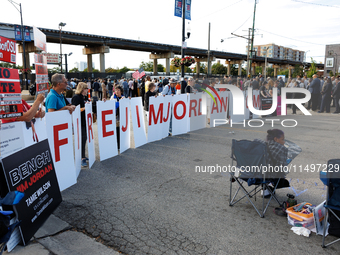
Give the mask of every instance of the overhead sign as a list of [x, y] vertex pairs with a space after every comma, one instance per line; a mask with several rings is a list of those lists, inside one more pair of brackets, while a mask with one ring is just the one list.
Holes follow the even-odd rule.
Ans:
[[46, 35], [37, 28], [34, 26], [33, 25], [34, 42], [34, 46], [40, 49], [41, 50], [46, 52]]
[[0, 68], [0, 118], [12, 118], [22, 116], [23, 109], [22, 105], [21, 96], [21, 92], [19, 76], [18, 69]]
[[49, 84], [48, 81], [48, 75], [47, 60], [45, 56], [41, 54], [35, 54], [35, 59], [36, 79], [36, 86], [37, 94], [43, 93], [47, 93], [48, 91]]
[[25, 245], [29, 242], [32, 237], [57, 207], [61, 203], [62, 199], [59, 188], [52, 158], [47, 139], [43, 140], [43, 141], [28, 147], [2, 159], [1, 167], [5, 177], [7, 185], [9, 191], [20, 191], [24, 193], [24, 197], [17, 205], [13, 206], [17, 216], [21, 223], [19, 227], [24, 244]]
[[[174, 15], [178, 17], [182, 17], [182, 6], [183, 0], [175, 0], [175, 6]], [[185, 19], [190, 20], [191, 20], [191, 0], [186, 0], [185, 3]]]
[[[19, 25], [14, 25], [15, 40], [18, 41], [22, 41], [21, 28], [21, 26]], [[28, 26], [24, 26], [24, 39], [25, 41], [29, 41], [29, 42], [31, 41], [30, 32], [30, 28]]]
[[46, 57], [47, 61], [47, 64], [59, 64], [60, 62], [59, 53], [44, 53], [42, 54]]
[[0, 36], [0, 61], [7, 62], [11, 63], [16, 64], [16, 42], [13, 40], [9, 39], [5, 37]]

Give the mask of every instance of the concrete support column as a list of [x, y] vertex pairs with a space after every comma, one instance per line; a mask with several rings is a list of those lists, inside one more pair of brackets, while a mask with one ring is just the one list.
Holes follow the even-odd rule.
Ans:
[[279, 66], [277, 65], [273, 65], [274, 71], [274, 77], [277, 77], [277, 73]]
[[92, 54], [88, 54], [87, 57], [87, 68], [88, 72], [92, 72], [93, 71], [92, 62]]
[[100, 71], [101, 73], [105, 73], [105, 57], [104, 53], [100, 53]]
[[225, 64], [227, 64], [227, 75], [230, 76], [231, 70], [231, 61], [225, 61]]
[[294, 69], [294, 67], [292, 66], [288, 66], [289, 73], [288, 77], [289, 76], [290, 79], [292, 76], [292, 69]]
[[157, 69], [157, 59], [153, 59], [153, 71], [154, 75], [157, 75], [158, 74]]
[[265, 65], [263, 63], [262, 68], [262, 74], [264, 77], [265, 71]]
[[[25, 42], [25, 48], [26, 64], [26, 68], [30, 68], [30, 62], [29, 53], [40, 53], [41, 51], [41, 50], [34, 46], [34, 42]], [[18, 53], [22, 53], [22, 63], [24, 63], [23, 45], [21, 44], [19, 44], [18, 47]]]
[[255, 76], [256, 67], [256, 63], [252, 63], [251, 69], [252, 68], [251, 70], [252, 76]]
[[243, 61], [242, 60], [238, 62], [238, 67], [239, 65], [238, 70], [238, 76], [241, 76], [242, 74], [242, 65]]
[[166, 58], [166, 75], [169, 76], [170, 74], [170, 58]]
[[198, 61], [196, 61], [196, 71], [197, 77], [199, 77], [200, 71], [200, 62]]

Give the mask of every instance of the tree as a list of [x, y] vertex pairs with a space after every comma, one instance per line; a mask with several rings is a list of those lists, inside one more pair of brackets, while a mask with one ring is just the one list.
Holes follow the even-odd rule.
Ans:
[[71, 73], [79, 73], [79, 69], [75, 67], [72, 69], [68, 71]]
[[[94, 69], [93, 68], [92, 73], [99, 73], [99, 70], [98, 69]], [[87, 73], [88, 72], [88, 68], [85, 68], [83, 72]]]
[[110, 67], [106, 69], [105, 68], [105, 73], [116, 73], [117, 71], [117, 70]]
[[164, 72], [165, 70], [164, 66], [161, 64], [157, 64], [157, 72]]
[[146, 62], [142, 61], [139, 67], [139, 68], [143, 68], [145, 72], [146, 71], [152, 72], [153, 70], [153, 62], [150, 62], [152, 61]]
[[119, 69], [119, 73], [125, 73], [131, 70], [125, 66], [123, 68]]
[[313, 58], [311, 58], [311, 66], [308, 72], [307, 71], [307, 76], [308, 78], [312, 78], [313, 75], [317, 73], [315, 61], [314, 62]]
[[227, 74], [227, 67], [222, 64], [218, 63], [216, 63], [212, 65], [212, 69], [211, 70], [212, 74]]
[[51, 68], [53, 69], [48, 69], [48, 72], [51, 73], [61, 73], [61, 70], [59, 66], [55, 67]]
[[[207, 71], [207, 66], [203, 63], [200, 62], [200, 73], [205, 73], [206, 75]], [[193, 71], [195, 74], [197, 72], [196, 68], [197, 66], [196, 63]]]
[[274, 68], [267, 68], [267, 71], [266, 76], [269, 77], [273, 77], [274, 75]]
[[285, 70], [282, 70], [278, 73], [281, 75], [285, 75], [285, 77], [288, 77], [289, 75], [289, 70], [287, 69], [283, 69]]
[[293, 72], [292, 77], [297, 77], [299, 75], [301, 78], [303, 75], [303, 69], [300, 65], [296, 64], [294, 67], [294, 71]]

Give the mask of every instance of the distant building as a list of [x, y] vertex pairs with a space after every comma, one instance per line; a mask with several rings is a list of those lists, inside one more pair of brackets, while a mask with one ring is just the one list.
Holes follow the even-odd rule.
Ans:
[[305, 52], [281, 46], [272, 43], [270, 44], [262, 45], [258, 45], [252, 46], [256, 53], [256, 56], [260, 56], [265, 57], [266, 55], [266, 49], [267, 51], [267, 58], [284, 59], [293, 61], [304, 62], [305, 62]]
[[331, 70], [334, 76], [337, 72], [339, 75], [340, 71], [340, 58], [339, 60], [340, 54], [340, 44], [334, 44], [330, 45], [326, 45], [325, 54], [324, 68], [324, 72], [325, 76], [329, 76]]
[[[82, 61], [80, 62], [75, 62], [75, 67], [80, 71], [84, 71], [85, 68], [86, 70], [87, 66], [87, 62]], [[93, 61], [92, 64], [93, 69], [95, 69], [95, 65]]]

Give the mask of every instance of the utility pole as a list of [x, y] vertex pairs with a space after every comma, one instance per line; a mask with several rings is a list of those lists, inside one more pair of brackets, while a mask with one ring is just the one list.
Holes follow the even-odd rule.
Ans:
[[208, 37], [208, 59], [207, 72], [207, 76], [209, 79], [210, 71], [210, 22], [209, 22]]
[[[185, 45], [185, 10], [186, 0], [183, 0], [182, 3], [182, 44], [181, 51], [182, 59], [184, 58], [185, 54], [184, 43]], [[184, 65], [181, 65], [181, 92], [184, 85]]]
[[247, 76], [249, 79], [250, 73], [251, 68], [249, 62], [250, 64], [249, 60], [250, 46], [250, 36], [251, 28], [249, 28], [248, 31], [248, 40], [247, 55]]
[[255, 0], [254, 9], [253, 19], [252, 34], [251, 44], [250, 57], [249, 65], [251, 66], [252, 62], [253, 52], [254, 34], [255, 18], [256, 8], [256, 4], [257, 0]]

